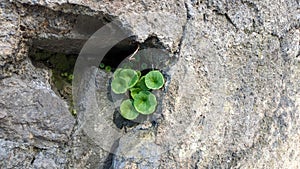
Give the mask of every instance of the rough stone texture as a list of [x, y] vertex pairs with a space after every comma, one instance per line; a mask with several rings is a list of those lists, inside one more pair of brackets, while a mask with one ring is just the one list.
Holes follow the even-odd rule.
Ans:
[[70, 137], [75, 121], [68, 109], [66, 102], [54, 94], [46, 80], [37, 74], [35, 74], [35, 78], [30, 81], [27, 79], [22, 79], [17, 76], [6, 78], [1, 81], [0, 102], [1, 107], [0, 110], [0, 130], [1, 168], [63, 168], [67, 163], [67, 154], [68, 148], [65, 147]]
[[34, 159], [34, 154], [33, 150], [31, 150], [28, 144], [22, 144], [10, 141], [8, 141], [1, 139], [0, 142], [0, 154], [1, 164], [0, 164], [2, 168], [28, 168], [30, 167], [32, 162]]
[[1, 162], [0, 164], [1, 168], [39, 168], [46, 169], [50, 168], [53, 169], [57, 169], [64, 168], [65, 165], [66, 167], [67, 160], [66, 156], [67, 152], [64, 152], [64, 150], [58, 148], [44, 149], [39, 149], [27, 143], [14, 142], [10, 141], [2, 140], [1, 138], [0, 143], [0, 156]]
[[37, 80], [27, 81], [23, 81], [14, 77], [8, 78], [1, 81], [0, 103], [1, 105], [1, 132], [0, 137], [21, 142], [27, 142], [39, 148], [46, 148], [61, 144], [66, 143], [71, 133], [75, 121], [69, 112], [66, 103], [62, 101], [59, 97], [55, 95], [53, 91], [41, 81]]
[[[183, 168], [192, 166], [214, 168], [222, 167], [227, 168], [290, 168], [299, 168], [299, 152], [294, 151], [299, 148], [299, 123], [293, 120], [299, 119], [299, 59], [299, 20], [295, 19], [297, 2], [292, 3], [276, 4], [281, 6], [290, 7], [289, 24], [281, 27], [279, 23], [271, 28], [264, 28], [265, 21], [262, 21], [262, 26], [255, 26], [252, 31], [236, 25], [246, 26], [243, 22], [248, 19], [235, 19], [221, 10], [234, 12], [243, 11], [247, 12], [251, 6], [246, 4], [245, 8], [240, 8], [228, 10], [226, 6], [233, 8], [233, 4], [214, 3], [216, 5], [196, 4], [189, 8], [191, 16], [186, 26], [186, 31], [180, 51], [182, 58], [174, 68], [173, 78], [191, 82], [179, 85], [177, 81], [173, 81], [175, 93], [169, 96], [177, 99], [172, 102], [178, 103], [170, 107], [170, 112], [166, 111], [166, 118], [161, 128], [162, 134], [158, 136], [165, 143], [166, 134], [171, 136], [178, 133], [178, 128], [174, 126], [182, 116], [182, 113], [190, 114], [182, 119], [188, 125], [191, 121], [200, 122], [194, 124], [189, 131], [185, 133], [182, 143], [163, 158], [167, 160], [173, 156], [173, 163], [163, 163], [161, 168]], [[270, 12], [271, 16], [264, 16], [258, 11], [257, 15], [261, 17], [282, 17]], [[184, 66], [188, 76], [178, 73]], [[298, 29], [296, 26], [285, 29], [291, 23], [298, 24]], [[263, 3], [252, 3], [262, 9]], [[193, 156], [197, 154], [196, 164], [190, 156]], [[272, 18], [271, 22], [275, 22], [276, 18]], [[268, 31], [260, 31], [264, 29]]]
[[[252, 1], [248, 0], [232, 1], [215, 0], [157, 1], [100, 1], [70, 0], [66, 1], [50, 0], [18, 0], [11, 2], [5, 0], [0, 2], [0, 49], [0, 148], [1, 168], [42, 168], [46, 166], [54, 168], [109, 168], [111, 163], [113, 168], [300, 168], [300, 115], [300, 58], [300, 2], [296, 0], [286, 1]], [[97, 122], [89, 119], [102, 120], [96, 116], [85, 116], [88, 104], [82, 106], [75, 124], [67, 109], [66, 103], [55, 95], [49, 86], [48, 76], [44, 70], [34, 68], [28, 58], [27, 54], [30, 46], [67, 53], [77, 53], [90, 35], [110, 19], [120, 16], [120, 25], [136, 34], [136, 40], [142, 42], [150, 36], [156, 36], [171, 53], [178, 56], [178, 60], [168, 73], [172, 77], [168, 92], [164, 98], [163, 111], [164, 119], [160, 120], [153, 136], [149, 128], [138, 125], [125, 133], [123, 129], [119, 130], [126, 136], [121, 137], [115, 150], [117, 155], [113, 157], [103, 150], [97, 137], [87, 133], [86, 127]], [[144, 145], [130, 146], [130, 135], [138, 137]], [[153, 149], [146, 149], [160, 147], [156, 157], [141, 160], [141, 156], [154, 154]], [[92, 22], [92, 28], [86, 26], [86, 21]], [[127, 151], [131, 152], [126, 156], [117, 156]]]
[[[101, 71], [96, 68], [91, 68], [84, 78], [87, 83], [81, 85], [85, 87], [80, 88], [83, 90], [79, 96], [79, 104], [77, 121], [78, 121], [73, 137], [72, 155], [71, 156], [72, 162], [69, 167], [72, 168], [108, 168], [111, 164], [111, 157], [109, 154], [111, 147], [114, 143], [115, 139], [107, 139], [111, 134], [114, 138], [115, 133], [111, 130], [107, 130], [105, 126], [112, 126], [106, 122], [112, 123], [112, 117], [114, 108], [111, 101], [102, 99], [100, 98], [107, 97], [107, 86], [109, 81], [110, 75]], [[98, 98], [102, 101], [97, 102]], [[116, 133], [116, 140], [118, 135]], [[105, 118], [110, 118], [109, 120]], [[95, 92], [100, 91], [102, 92]]]

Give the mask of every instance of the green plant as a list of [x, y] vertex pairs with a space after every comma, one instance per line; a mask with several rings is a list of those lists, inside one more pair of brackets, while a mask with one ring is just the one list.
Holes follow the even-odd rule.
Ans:
[[111, 66], [105, 66], [105, 70], [106, 72], [110, 72], [111, 70]]
[[135, 109], [133, 105], [131, 100], [129, 99], [126, 100], [122, 102], [120, 107], [121, 113], [121, 115], [125, 118], [129, 120], [133, 120], [138, 117], [139, 114]]
[[68, 80], [71, 81], [74, 79], [74, 75], [73, 74], [69, 74], [71, 75], [68, 75]]
[[61, 74], [62, 77], [67, 77], [68, 75], [68, 73], [66, 72], [62, 73]]
[[100, 63], [99, 68], [104, 69], [105, 68], [105, 64], [104, 63]]
[[125, 100], [121, 104], [120, 108], [121, 114], [124, 118], [129, 120], [133, 120], [138, 117], [139, 114], [149, 115], [155, 111], [157, 105], [157, 101], [155, 95], [151, 93], [151, 89], [152, 90], [160, 89], [164, 84], [164, 78], [160, 71], [155, 70], [148, 72], [145, 76], [141, 76], [141, 72], [130, 69], [119, 68], [115, 70], [113, 77], [114, 77], [111, 84], [112, 91], [117, 94], [123, 94], [128, 92], [130, 98]]
[[148, 88], [153, 89], [158, 89], [162, 87], [164, 83], [164, 79], [162, 74], [158, 71], [152, 71], [148, 73], [145, 77], [145, 83]]
[[156, 108], [157, 102], [155, 95], [148, 91], [142, 91], [135, 95], [134, 100], [134, 106], [139, 113], [147, 115], [148, 114], [150, 114], [154, 112]]

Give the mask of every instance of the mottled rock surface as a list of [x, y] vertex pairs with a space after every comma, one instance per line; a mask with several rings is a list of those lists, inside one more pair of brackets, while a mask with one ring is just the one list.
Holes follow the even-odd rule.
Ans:
[[0, 103], [1, 107], [0, 112], [0, 130], [1, 168], [63, 168], [67, 163], [67, 154], [69, 150], [66, 145], [68, 144], [75, 122], [74, 117], [70, 114], [66, 103], [51, 90], [50, 85], [45, 82], [47, 81], [37, 75], [32, 81], [15, 76], [1, 80]]
[[[251, 0], [232, 1], [214, 0], [180, 0], [144, 1], [118, 0], [114, 1], [58, 0], [18, 0], [14, 1], [2, 0], [0, 6], [0, 168], [221, 168], [300, 168], [300, 161], [300, 53], [300, 2], [296, 0], [287, 1]], [[115, 17], [120, 17], [120, 26], [136, 35], [135, 40], [142, 43], [149, 37], [156, 37], [168, 51], [178, 59], [167, 73], [172, 78], [164, 98], [162, 111], [163, 117], [155, 125], [146, 123], [117, 129], [110, 115], [105, 116], [108, 124], [114, 126], [117, 133], [115, 142], [107, 143], [113, 147], [109, 153], [103, 146], [100, 138], [103, 125], [97, 125], [102, 122], [101, 113], [110, 112], [113, 106], [109, 99], [98, 99], [100, 107], [104, 107], [97, 115], [89, 113], [93, 104], [87, 94], [81, 98], [77, 118], [73, 117], [69, 111], [67, 103], [53, 92], [50, 86], [50, 70], [33, 66], [28, 56], [31, 48], [45, 49], [54, 52], [77, 54], [86, 40], [97, 30]], [[101, 98], [105, 96], [90, 89], [101, 88], [98, 80], [89, 80], [83, 87], [86, 93]], [[108, 80], [110, 75], [97, 74], [97, 70], [91, 70], [92, 78], [100, 78]], [[91, 134], [94, 129], [100, 133]]]

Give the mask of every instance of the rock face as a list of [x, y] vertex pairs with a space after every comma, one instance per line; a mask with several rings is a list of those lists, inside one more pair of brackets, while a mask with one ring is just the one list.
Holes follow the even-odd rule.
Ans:
[[41, 79], [33, 79], [30, 81], [12, 75], [12, 77], [3, 79], [1, 82], [0, 102], [1, 106], [1, 116], [0, 120], [1, 134], [0, 133], [1, 141], [1, 168], [28, 168], [32, 167], [37, 168], [61, 168], [67, 164], [66, 155], [68, 148], [66, 147], [75, 123], [75, 120], [69, 112], [67, 105], [63, 100], [54, 94], [49, 85], [45, 84]]
[[[14, 1], [2, 0], [0, 4], [0, 157], [0, 168], [300, 168], [300, 161], [300, 51], [300, 1], [265, 1], [179, 0], [143, 1], [139, 2], [118, 0], [114, 1], [54, 0], [18, 0]], [[78, 103], [78, 117], [72, 116], [65, 101], [54, 93], [50, 86], [51, 71], [32, 64], [28, 55], [32, 48], [71, 54], [79, 53], [83, 45], [91, 35], [101, 27], [117, 17], [119, 21], [119, 26], [135, 35], [135, 41], [142, 43], [150, 37], [155, 37], [169, 53], [178, 59], [167, 72], [171, 80], [163, 100], [161, 113], [163, 117], [154, 123], [132, 124], [115, 122], [111, 111], [115, 108], [112, 102], [105, 93], [111, 75], [100, 72], [95, 68], [91, 68], [87, 82], [82, 85], [86, 95], [82, 95]], [[104, 117], [110, 126], [114, 126], [113, 130], [106, 130], [102, 122]], [[100, 138], [103, 133], [111, 134], [112, 142], [107, 142], [106, 138]], [[98, 108], [102, 108], [99, 114], [91, 114], [90, 111], [96, 112]], [[111, 147], [110, 151], [103, 147], [104, 143]], [[91, 100], [91, 95], [95, 96], [97, 101]], [[94, 92], [92, 88], [103, 92]]]

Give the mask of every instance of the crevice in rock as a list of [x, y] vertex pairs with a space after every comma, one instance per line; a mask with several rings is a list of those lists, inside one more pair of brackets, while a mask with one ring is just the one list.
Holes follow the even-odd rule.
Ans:
[[118, 148], [120, 139], [116, 140], [111, 148], [109, 155], [107, 157], [104, 162], [103, 169], [111, 169], [113, 166], [113, 159], [115, 155], [117, 148]]
[[12, 2], [17, 8], [18, 13], [20, 16], [20, 22], [19, 29], [21, 33], [23, 41], [29, 46], [28, 54], [34, 66], [48, 70], [51, 76], [51, 80], [50, 83], [54, 92], [59, 96], [66, 100], [69, 105], [71, 112], [76, 113], [72, 108], [73, 107], [72, 96], [72, 89], [71, 84], [73, 77], [73, 69], [78, 55], [82, 47], [92, 34], [104, 25], [109, 22], [112, 17], [92, 10], [90, 8], [78, 5], [66, 4], [60, 5], [53, 9], [38, 5], [33, 5], [17, 2]]
[[30, 163], [32, 166], [36, 158], [35, 157], [34, 155]]
[[112, 68], [112, 71], [114, 71], [119, 65], [122, 61], [132, 54], [136, 50], [139, 45], [138, 43], [134, 41], [134, 37], [130, 37], [128, 38], [127, 38], [118, 43], [110, 49], [104, 57], [101, 62], [102, 66], [101, 65], [102, 69], [105, 69], [105, 66], [108, 66]]
[[68, 103], [70, 112], [73, 112], [72, 89], [73, 71], [75, 63], [76, 63], [77, 55], [72, 54], [54, 53], [51, 52], [46, 50], [42, 50], [34, 48], [31, 48], [30, 51], [29, 56], [34, 66], [40, 68], [48, 70], [50, 74], [51, 78], [49, 84], [50, 82], [51, 87], [54, 92]]
[[[69, 98], [68, 104], [72, 106], [72, 95], [64, 95], [65, 93], [62, 83], [71, 88], [71, 80], [68, 76], [72, 75], [73, 70], [78, 54], [72, 52], [70, 53], [62, 53], [54, 52], [45, 47], [37, 46], [33, 44], [30, 49], [30, 58], [34, 66], [48, 70], [52, 73], [52, 89], [59, 95], [64, 99]], [[139, 45], [141, 50], [143, 49], [152, 48], [164, 49], [163, 45], [156, 37], [152, 37], [146, 40], [144, 43], [140, 44], [134, 41], [134, 37], [131, 37], [120, 42], [116, 45], [104, 56], [103, 63], [112, 67], [112, 72], [119, 64], [136, 50], [137, 45]], [[116, 119], [117, 123], [124, 125], [125, 122], [125, 126], [132, 127], [132, 125], [127, 125], [124, 119]], [[71, 135], [72, 139], [76, 131], [78, 131], [78, 120], [73, 129]], [[112, 155], [107, 157], [107, 167], [112, 161]], [[170, 58], [169, 62], [173, 63], [173, 58]], [[71, 142], [67, 144], [72, 144]], [[44, 39], [45, 41], [48, 39]]]
[[[64, 70], [59, 69], [59, 73], [56, 73], [58, 78], [68, 80], [68, 76], [73, 73], [72, 72], [74, 66], [73, 61], [70, 65], [69, 61], [72, 57], [76, 62], [76, 60], [78, 53], [74, 52], [68, 52], [62, 53], [49, 49], [46, 47], [40, 47], [39, 42], [35, 42], [31, 47], [30, 51], [32, 51], [30, 57], [32, 61], [36, 67], [40, 67], [51, 70], [53, 72], [58, 66]], [[134, 37], [130, 37], [122, 41], [109, 50], [102, 61], [106, 66], [110, 66], [112, 69], [109, 71], [113, 71], [119, 64], [121, 62], [135, 51], [138, 45], [140, 46], [140, 50], [149, 48], [153, 48], [164, 49], [161, 42], [155, 37], [152, 37], [146, 40], [144, 43], [140, 44], [134, 41]], [[76, 138], [77, 132], [81, 132], [81, 128], [80, 128], [82, 124], [78, 124], [79, 120], [76, 120], [76, 123], [72, 131], [71, 136], [72, 139]], [[108, 155], [106, 162], [108, 167], [112, 161], [112, 155]], [[80, 138], [78, 139], [83, 142], [79, 144], [80, 146], [85, 144], [85, 141]], [[67, 146], [74, 146], [74, 142], [69, 142]], [[72, 153], [68, 154], [69, 158], [72, 158]], [[68, 68], [65, 68], [64, 62], [68, 65]], [[50, 38], [48, 43], [53, 43]], [[72, 165], [73, 161], [69, 161], [70, 165]], [[60, 51], [65, 51], [63, 47]], [[67, 76], [64, 75], [65, 72], [67, 72]], [[92, 143], [91, 148], [95, 145]], [[48, 39], [42, 39], [46, 41]], [[67, 41], [69, 39], [63, 39]], [[65, 60], [62, 62], [59, 60]]]
[[[166, 50], [162, 43], [161, 43], [157, 37], [151, 36], [142, 43], [130, 42], [132, 43], [127, 43], [127, 47], [122, 45], [124, 49], [121, 48], [117, 45], [111, 49], [105, 57], [104, 56], [103, 62], [106, 66], [106, 63], [112, 63], [111, 68], [112, 66], [112, 70], [116, 69], [119, 64], [125, 59], [133, 53], [134, 53], [136, 49], [142, 50], [153, 49], [153, 48], [158, 49]], [[117, 128], [126, 130], [125, 131], [126, 133], [127, 129], [127, 128], [131, 128], [137, 126], [139, 123], [132, 121], [124, 119], [120, 114], [119, 109], [115, 109], [113, 117], [113, 121]], [[167, 91], [169, 82], [170, 81], [170, 77], [167, 73], [169, 66], [161, 68], [159, 67], [154, 67], [153, 69], [159, 70], [162, 72], [166, 79], [166, 84], [163, 90], [159, 92], [161, 97], [157, 98], [161, 105], [164, 95]], [[161, 107], [159, 106], [158, 105], [156, 113], [161, 115], [159, 116], [161, 117], [151, 119], [152, 124], [157, 124], [160, 119], [164, 117], [163, 116], [161, 112]], [[162, 56], [160, 57], [165, 57], [163, 62], [168, 61], [170, 61], [171, 66], [175, 62], [177, 61], [172, 58], [167, 58], [167, 56]], [[139, 70], [143, 73], [141, 74], [144, 75], [152, 69], [146, 68], [148, 69], [141, 69]], [[146, 116], [140, 115], [138, 121], [144, 121], [148, 118]], [[108, 93], [108, 98], [110, 98], [112, 102], [113, 100], [113, 93]], [[121, 53], [120, 57], [116, 58], [116, 53]], [[134, 67], [141, 63], [137, 62], [136, 65], [130, 65]], [[126, 50], [126, 47], [127, 51], [125, 55], [124, 54], [124, 50]], [[126, 61], [125, 63], [127, 66], [127, 62], [132, 63], [130, 61]], [[110, 86], [110, 84], [108, 90], [109, 91], [111, 91]]]
[[239, 28], [237, 26], [229, 16], [227, 13], [222, 13], [217, 10], [216, 11], [215, 9], [211, 11], [213, 12], [217, 15], [222, 16], [224, 16], [229, 23], [237, 30], [239, 30]]
[[180, 41], [178, 45], [178, 49], [174, 54], [175, 56], [179, 56], [181, 54], [182, 46], [182, 45], [187, 33], [187, 26], [189, 22], [189, 21], [191, 18], [191, 16], [188, 5], [188, 2], [185, 1], [184, 5], [185, 3], [186, 17], [186, 21], [184, 25], [183, 26], [183, 31], [181, 36]]

